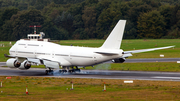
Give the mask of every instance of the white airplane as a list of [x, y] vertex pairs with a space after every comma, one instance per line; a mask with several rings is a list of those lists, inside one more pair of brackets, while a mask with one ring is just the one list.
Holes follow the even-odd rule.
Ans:
[[24, 40], [20, 40], [18, 41], [10, 48], [9, 53], [10, 55], [5, 54], [5, 56], [11, 58], [9, 59], [8, 59], [6, 63], [8, 67], [14, 68], [25, 69], [25, 70], [30, 68], [31, 67], [31, 63], [39, 64], [43, 64], [47, 68], [46, 73], [51, 73], [54, 71], [51, 69], [59, 69], [60, 65], [63, 68], [59, 71], [62, 72], [71, 72], [80, 71], [79, 67], [83, 67], [96, 65], [102, 63], [106, 61], [112, 60], [113, 62], [120, 63], [124, 62], [126, 57], [132, 56], [131, 52], [132, 53], [135, 53], [151, 51], [162, 49], [165, 49], [174, 47], [175, 46], [171, 46], [156, 48], [147, 49], [128, 51], [123, 51], [120, 47], [121, 44], [124, 31], [126, 20], [119, 20], [119, 21], [101, 47], [97, 48], [82, 47], [74, 46], [65, 46], [57, 44], [50, 42], [40, 41]]

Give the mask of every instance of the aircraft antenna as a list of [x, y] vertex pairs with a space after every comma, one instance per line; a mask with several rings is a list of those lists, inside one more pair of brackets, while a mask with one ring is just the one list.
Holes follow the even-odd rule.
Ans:
[[34, 27], [34, 34], [36, 34], [36, 27], [41, 27], [41, 25], [33, 25], [35, 26], [32, 25], [28, 27]]

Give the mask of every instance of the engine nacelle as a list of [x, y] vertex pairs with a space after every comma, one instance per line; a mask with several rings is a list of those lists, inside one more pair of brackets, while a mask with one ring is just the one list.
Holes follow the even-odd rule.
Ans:
[[112, 60], [113, 63], [122, 63], [127, 59], [123, 58], [120, 58]]
[[30, 68], [31, 67], [31, 63], [29, 63], [26, 59], [22, 64], [21, 62], [21, 67], [20, 65], [19, 69], [24, 70], [26, 70]]
[[13, 58], [11, 58], [6, 61], [6, 65], [11, 68], [16, 68], [20, 67], [21, 63], [17, 60]]

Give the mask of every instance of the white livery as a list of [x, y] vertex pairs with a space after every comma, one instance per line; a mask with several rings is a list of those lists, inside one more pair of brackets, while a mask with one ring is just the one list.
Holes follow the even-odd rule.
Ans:
[[[52, 72], [52, 69], [59, 69], [60, 65], [63, 69], [59, 71], [61, 72], [65, 72], [70, 71], [68, 72], [80, 71], [78, 67], [82, 67], [91, 66], [102, 63], [106, 61], [112, 60], [113, 62], [120, 63], [124, 62], [126, 57], [132, 56], [131, 52], [132, 53], [135, 53], [151, 51], [162, 49], [170, 48], [175, 46], [172, 46], [157, 48], [139, 50], [127, 51], [123, 51], [120, 47], [122, 40], [125, 26], [126, 20], [119, 20], [119, 21], [106, 40], [101, 47], [97, 48], [82, 47], [72, 46], [65, 46], [57, 44], [50, 42], [43, 41], [25, 40], [21, 40], [17, 41], [10, 49], [9, 52], [10, 56], [5, 54], [6, 57], [10, 57], [10, 59], [8, 59], [6, 63], [8, 67], [23, 69], [28, 69], [31, 67], [31, 63], [40, 64], [46, 65], [44, 66], [50, 70], [46, 70], [47, 73]], [[76, 66], [76, 69], [72, 68]]]

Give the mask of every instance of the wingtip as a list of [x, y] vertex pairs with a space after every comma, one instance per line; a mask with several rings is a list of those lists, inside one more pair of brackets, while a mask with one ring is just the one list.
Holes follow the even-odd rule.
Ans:
[[171, 48], [175, 47], [177, 45], [172, 45], [174, 46], [168, 46]]
[[6, 57], [8, 57], [8, 55], [6, 54], [3, 55]]

